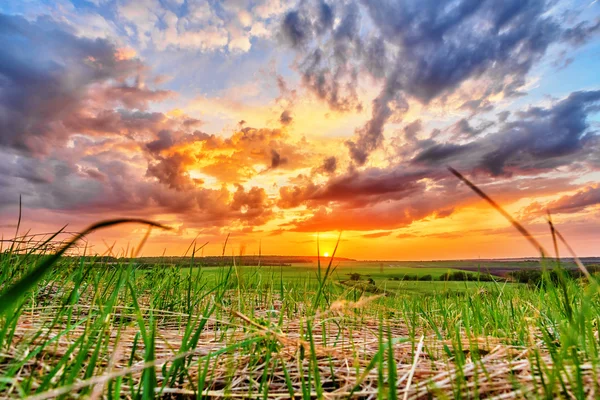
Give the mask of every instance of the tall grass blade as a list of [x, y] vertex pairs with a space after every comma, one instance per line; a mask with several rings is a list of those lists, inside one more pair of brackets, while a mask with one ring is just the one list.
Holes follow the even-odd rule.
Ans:
[[129, 223], [136, 223], [149, 225], [168, 230], [170, 228], [154, 222], [141, 219], [117, 219], [98, 222], [77, 235], [67, 243], [60, 248], [55, 254], [50, 255], [19, 281], [11, 286], [0, 295], [0, 315], [6, 313], [13, 307], [23, 294], [27, 292], [37, 284], [49, 270], [60, 258], [63, 254], [83, 237], [97, 230], [113, 226]]
[[544, 248], [533, 236], [533, 235], [499, 205], [477, 186], [452, 167], [448, 167], [449, 171], [464, 183], [502, 215], [538, 250], [538, 251], [544, 258], [548, 253]]

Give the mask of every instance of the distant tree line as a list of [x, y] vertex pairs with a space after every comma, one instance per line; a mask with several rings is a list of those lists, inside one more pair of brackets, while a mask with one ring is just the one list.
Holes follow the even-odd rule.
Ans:
[[450, 272], [440, 275], [436, 280], [431, 274], [423, 275], [409, 274], [393, 276], [388, 279], [395, 281], [465, 281], [478, 281], [489, 282], [494, 281], [500, 279], [489, 274], [475, 274], [462, 271], [458, 271]]
[[295, 256], [221, 256], [183, 257], [176, 256], [170, 257], [142, 257], [132, 260], [139, 264], [149, 265], [147, 266], [160, 265], [191, 266], [230, 266], [234, 260], [237, 265], [250, 266], [290, 266], [294, 263], [310, 263], [313, 261], [308, 257], [304, 258]]
[[390, 277], [389, 279], [395, 281], [431, 281], [435, 279], [430, 275], [419, 275], [421, 276], [414, 274], [407, 274], [403, 275], [399, 275]]
[[[517, 271], [512, 271], [509, 275], [514, 281], [531, 285], [538, 285], [544, 282], [544, 271], [539, 269], [533, 270], [528, 270], [524, 269]], [[564, 269], [553, 269], [546, 271], [547, 279], [556, 284], [560, 281], [561, 277], [569, 279], [580, 279], [584, 277], [584, 274], [578, 269]], [[586, 267], [590, 274], [595, 275], [600, 274], [600, 265], [590, 265]]]
[[[532, 285], [540, 285], [544, 280], [544, 272], [540, 269], [521, 269], [523, 270], [513, 271], [508, 274], [506, 278], [503, 278], [486, 273], [480, 273], [476, 274], [463, 271], [459, 271], [447, 272], [436, 279], [429, 275], [423, 275], [409, 274], [392, 276], [388, 279], [395, 281], [468, 281], [491, 282], [505, 279], [510, 281]], [[583, 273], [578, 269], [562, 269], [551, 269], [547, 271], [547, 278], [554, 283], [559, 282], [561, 276], [570, 279], [580, 279], [584, 277]], [[600, 275], [600, 265], [590, 265], [586, 267], [592, 275]]]

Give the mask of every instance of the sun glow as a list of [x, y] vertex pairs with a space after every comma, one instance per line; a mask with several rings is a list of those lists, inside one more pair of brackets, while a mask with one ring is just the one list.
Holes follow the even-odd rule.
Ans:
[[328, 252], [324, 252], [323, 256], [325, 257], [329, 257], [329, 253]]

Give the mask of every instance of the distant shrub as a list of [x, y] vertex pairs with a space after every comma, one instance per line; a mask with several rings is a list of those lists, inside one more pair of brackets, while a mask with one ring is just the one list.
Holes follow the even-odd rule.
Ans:
[[429, 281], [433, 280], [433, 279], [432, 275], [427, 274], [427, 275], [420, 276], [415, 274], [405, 274], [403, 275], [397, 275], [389, 277], [390, 280], [397, 281]]
[[490, 274], [478, 274], [468, 273], [464, 271], [457, 271], [453, 272], [448, 272], [439, 277], [439, 281], [473, 281], [488, 282], [495, 281], [495, 277]]
[[[479, 281], [490, 282], [495, 280], [494, 276], [490, 274], [475, 274], [469, 273], [462, 271], [456, 271], [454, 272], [449, 272], [440, 276], [439, 279], [441, 281]], [[430, 274], [420, 276], [415, 274], [405, 274], [403, 275], [395, 275], [387, 278], [394, 281], [432, 281], [436, 279]]]
[[466, 272], [462, 271], [456, 271], [454, 272], [448, 272], [440, 276], [440, 281], [466, 281], [470, 280], [469, 277], [472, 274], [467, 274]]
[[589, 274], [596, 274], [600, 273], [600, 265], [598, 264], [594, 264], [586, 266], [587, 270], [591, 273]]
[[350, 278], [349, 279], [353, 281], [357, 281], [361, 279], [361, 275], [358, 273], [351, 273], [349, 274]]
[[[520, 270], [511, 272], [510, 275], [516, 282], [537, 286], [543, 284], [546, 280], [555, 284], [559, 283], [561, 279], [566, 279], [570, 280], [579, 279], [583, 279], [584, 277], [583, 273], [578, 269], [567, 269], [562, 268], [558, 269], [553, 269], [546, 272], [546, 278], [544, 278], [544, 272], [538, 269], [534, 270]], [[600, 268], [596, 265], [587, 266], [588, 271], [595, 276], [600, 271]]]
[[479, 281], [487, 282], [491, 282], [496, 280], [497, 278], [496, 279], [493, 275], [489, 274], [485, 273], [487, 274], [479, 274]]

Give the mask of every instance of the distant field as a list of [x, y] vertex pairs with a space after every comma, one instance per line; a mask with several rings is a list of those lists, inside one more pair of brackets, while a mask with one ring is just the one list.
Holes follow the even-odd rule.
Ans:
[[[340, 279], [347, 279], [348, 274], [357, 273], [378, 280], [383, 280], [404, 275], [415, 275], [419, 276], [432, 275], [435, 279], [448, 272], [465, 271], [490, 274], [498, 276], [506, 276], [511, 271], [539, 269], [541, 263], [537, 260], [528, 261], [516, 260], [496, 261], [482, 260], [412, 261], [352, 261], [335, 259], [332, 265], [335, 269], [335, 278]], [[317, 269], [317, 261], [309, 262], [301, 262], [283, 266], [264, 266], [260, 267], [261, 274], [278, 274], [282, 272], [285, 279], [308, 279], [314, 276]], [[210, 268], [219, 268], [214, 266], [203, 266], [201, 261], [196, 261], [196, 266], [202, 266], [210, 276]], [[573, 269], [577, 267], [570, 261], [562, 262], [563, 267]], [[256, 265], [246, 266], [242, 263], [236, 263], [249, 270], [256, 270]], [[321, 258], [321, 266], [327, 266], [330, 258]], [[223, 262], [223, 265], [229, 265], [231, 261]], [[189, 260], [183, 267], [190, 264]]]
[[[365, 268], [370, 271], [377, 270], [383, 270], [383, 275], [395, 274], [396, 272], [410, 274], [430, 274], [438, 276], [449, 271], [461, 270], [474, 272], [489, 273], [494, 275], [505, 276], [508, 272], [525, 269], [540, 269], [540, 260], [525, 261], [523, 260], [444, 260], [442, 261], [357, 261], [339, 262], [340, 268], [349, 269], [358, 269]], [[576, 268], [576, 265], [571, 261], [562, 262], [563, 267], [568, 268]]]
[[[421, 276], [426, 275], [430, 275], [437, 277], [449, 271], [456, 271], [456, 269], [452, 269], [441, 267], [429, 267], [417, 268], [408, 266], [386, 267], [382, 270], [373, 263], [353, 262], [343, 262], [338, 264], [334, 263], [335, 269], [333, 273], [334, 279], [343, 280], [348, 278], [349, 274], [358, 273], [366, 277], [371, 277], [376, 280], [385, 280], [394, 277], [408, 274]], [[275, 267], [269, 266], [255, 267], [257, 266], [240, 266], [241, 270], [246, 274], [258, 274], [264, 277], [279, 277], [281, 274], [285, 280], [306, 280], [315, 279], [317, 271], [317, 264], [307, 264], [303, 263], [290, 266]], [[214, 267], [201, 267], [208, 277], [214, 275], [217, 271], [224, 267]], [[189, 269], [185, 267], [181, 271], [186, 271]], [[325, 263], [322, 268], [326, 267]]]
[[[382, 290], [393, 291], [401, 290], [405, 292], [433, 292], [443, 290], [463, 291], [474, 286], [475, 282], [443, 282], [437, 281], [444, 273], [460, 271], [458, 269], [443, 267], [444, 264], [452, 265], [446, 262], [431, 262], [425, 265], [411, 263], [386, 265], [382, 269], [379, 262], [344, 261], [332, 263], [335, 267], [331, 275], [331, 281], [344, 282], [350, 279], [351, 274], [360, 274], [360, 281], [365, 281], [370, 278], [374, 280], [376, 287]], [[281, 280], [284, 284], [292, 284], [304, 286], [311, 286], [317, 283], [317, 264], [300, 263], [290, 266], [275, 267], [267, 266], [260, 267], [252, 266], [239, 266], [235, 269], [238, 277], [262, 284], [272, 284], [279, 287]], [[225, 267], [199, 267], [192, 268], [192, 273], [196, 274], [200, 271], [202, 275], [202, 279], [208, 282], [217, 282]], [[399, 280], [405, 275], [424, 277], [429, 276], [436, 281], [415, 282]], [[189, 275], [190, 269], [185, 267], [180, 269], [182, 276]], [[486, 286], [493, 283], [481, 282], [480, 285]]]

